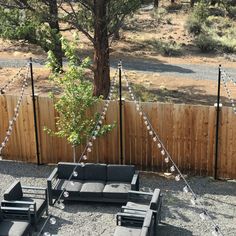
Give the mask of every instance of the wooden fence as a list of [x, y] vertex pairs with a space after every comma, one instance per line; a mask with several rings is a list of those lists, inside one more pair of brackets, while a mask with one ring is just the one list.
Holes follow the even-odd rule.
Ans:
[[[176, 163], [183, 172], [199, 175], [213, 175], [214, 165], [215, 131], [215, 115], [216, 111], [214, 107], [156, 103], [143, 103], [143, 108], [150, 120], [154, 128], [157, 132]], [[123, 108], [124, 123], [123, 130], [125, 164], [136, 164], [140, 170], [165, 171], [170, 167], [164, 162], [159, 150], [148, 133], [145, 125], [135, 108], [135, 104], [131, 102], [125, 102]], [[56, 163], [60, 161], [73, 161], [71, 145], [68, 145], [64, 139], [49, 136], [44, 130], [45, 126], [55, 130], [55, 117], [57, 116], [52, 100], [47, 97], [38, 97], [36, 102], [39, 131], [40, 155], [40, 163]], [[32, 102], [31, 97], [24, 97], [19, 116], [9, 142], [3, 154], [5, 159], [36, 163], [37, 161], [36, 154]], [[221, 111], [219, 149], [218, 172], [218, 176], [224, 178], [236, 178], [236, 140], [235, 136], [236, 130], [236, 117], [231, 108], [223, 107]], [[88, 157], [90, 162], [119, 163], [119, 125], [110, 133], [103, 137], [98, 138], [94, 143], [93, 150]], [[4, 139], [9, 120], [12, 117], [17, 100], [16, 96], [1, 95], [0, 98], [0, 142]], [[107, 114], [106, 123], [119, 122], [119, 109], [118, 102], [114, 101], [110, 104]], [[84, 147], [79, 147], [77, 151], [78, 157]], [[101, 109], [101, 103], [96, 109]]]

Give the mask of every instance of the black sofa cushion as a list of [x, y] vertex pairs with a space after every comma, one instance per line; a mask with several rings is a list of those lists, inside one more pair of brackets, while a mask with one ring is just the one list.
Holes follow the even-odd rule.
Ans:
[[128, 191], [131, 190], [131, 184], [123, 182], [107, 182], [104, 189], [103, 190], [103, 196], [106, 198], [113, 198], [126, 199], [128, 196]]
[[100, 164], [86, 163], [84, 169], [84, 178], [86, 181], [91, 180], [102, 181], [106, 181], [107, 177], [107, 165], [105, 164]]
[[29, 228], [30, 226], [28, 222], [20, 221], [6, 220], [4, 220], [0, 222], [0, 236], [8, 236], [6, 235], [13, 236], [26, 236]]
[[83, 197], [102, 197], [102, 193], [105, 185], [105, 182], [101, 181], [85, 181], [83, 185], [82, 186], [80, 193], [80, 196]]
[[4, 200], [10, 201], [19, 200], [23, 197], [23, 193], [20, 181], [17, 181], [15, 182], [5, 191], [4, 196]]
[[108, 165], [107, 166], [107, 181], [112, 181], [127, 182], [131, 182], [134, 174], [135, 172], [135, 166], [131, 165], [120, 165], [110, 164]]
[[79, 192], [81, 189], [84, 181], [82, 180], [77, 180], [69, 181], [64, 179], [60, 179], [56, 187], [56, 190], [63, 190], [65, 187], [66, 191], [73, 192]]
[[76, 170], [75, 170], [78, 174], [78, 176], [72, 176], [72, 180], [73, 179], [83, 180], [84, 178], [84, 167], [80, 164], [71, 163], [63, 162], [59, 162], [58, 165], [58, 178], [61, 179], [69, 179], [75, 167], [76, 167]]
[[1, 207], [0, 209], [0, 223], [3, 219], [3, 214], [1, 210]]

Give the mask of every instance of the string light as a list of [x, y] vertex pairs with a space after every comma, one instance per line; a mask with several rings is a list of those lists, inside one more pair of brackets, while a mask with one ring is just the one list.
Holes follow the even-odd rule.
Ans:
[[[172, 163], [178, 173], [175, 177], [175, 180], [178, 181], [182, 178], [186, 185], [183, 189], [184, 192], [190, 191], [193, 197], [191, 200], [191, 203], [195, 205], [196, 203], [197, 196], [196, 195], [193, 191], [192, 189], [183, 175], [178, 168], [161, 141], [159, 137], [151, 125], [152, 124], [148, 121], [147, 117], [144, 112], [140, 109], [142, 113], [145, 124], [145, 125], [150, 126], [150, 130], [152, 130], [155, 136], [154, 136], [153, 140], [154, 142], [158, 141], [157, 146], [160, 150], [161, 148], [161, 154], [164, 156], [166, 154], [168, 158]], [[218, 234], [217, 235], [222, 235], [222, 234], [219, 228], [215, 223], [214, 221], [209, 215], [205, 209], [205, 211], [208, 217], [211, 221], [214, 227], [214, 231], [216, 232], [216, 230]], [[129, 86], [129, 82], [125, 72], [123, 70], [124, 77], [126, 80], [127, 86]], [[131, 89], [128, 90], [132, 92], [129, 93], [133, 95], [131, 97], [134, 101], [134, 97]], [[200, 201], [198, 201], [198, 204], [203, 208], [204, 208]], [[145, 120], [146, 121], [148, 122], [146, 124]], [[235, 111], [236, 113], [236, 109], [235, 107]], [[172, 170], [174, 170], [172, 166]], [[221, 233], [219, 234], [218, 232], [219, 232]], [[232, 98], [231, 101], [232, 103]]]
[[[22, 87], [20, 95], [20, 97], [18, 98], [16, 107], [14, 109], [14, 113], [12, 118], [9, 122], [8, 128], [6, 132], [6, 135], [3, 142], [1, 143], [0, 148], [0, 157], [1, 155], [3, 150], [6, 146], [7, 142], [8, 142], [13, 130], [14, 123], [16, 122], [17, 118], [19, 115], [20, 106], [21, 106], [25, 89], [27, 85], [28, 85], [26, 81], [28, 76], [29, 70], [28, 70], [23, 81]], [[1, 158], [2, 160], [2, 157]]]

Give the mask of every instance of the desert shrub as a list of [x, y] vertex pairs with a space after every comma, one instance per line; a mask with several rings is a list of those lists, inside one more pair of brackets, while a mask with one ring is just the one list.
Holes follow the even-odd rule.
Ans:
[[189, 33], [194, 35], [198, 35], [202, 32], [202, 28], [204, 25], [209, 15], [209, 13], [208, 8], [206, 3], [202, 2], [200, 2], [194, 9], [192, 13], [191, 13], [187, 19], [185, 26], [185, 27], [188, 32]]
[[158, 9], [154, 9], [151, 13], [152, 18], [153, 18], [158, 22], [156, 23], [161, 23], [164, 19], [164, 18], [167, 13], [167, 11], [163, 8], [156, 8]]
[[229, 17], [235, 19], [236, 17], [236, 6], [231, 6], [227, 8], [227, 12]]
[[178, 56], [182, 54], [181, 50], [181, 46], [174, 41], [166, 42], [159, 40], [150, 40], [146, 41], [146, 45], [147, 43], [150, 47], [151, 45], [151, 49], [156, 51], [160, 53], [161, 55], [166, 56]]
[[226, 10], [224, 8], [220, 7], [209, 7], [208, 10], [210, 16], [221, 16], [222, 17], [226, 15]]
[[182, 9], [183, 8], [183, 4], [179, 3], [173, 3], [167, 6], [166, 7], [165, 9], [169, 12], [178, 11]]
[[202, 52], [206, 53], [209, 52], [216, 50], [216, 49], [218, 45], [217, 41], [210, 35], [205, 33], [201, 33], [201, 35], [200, 33], [196, 39], [196, 45], [201, 51]]
[[233, 39], [226, 36], [222, 36], [224, 37], [219, 38], [219, 47], [220, 51], [224, 52], [225, 53], [232, 53], [236, 52], [236, 39]]

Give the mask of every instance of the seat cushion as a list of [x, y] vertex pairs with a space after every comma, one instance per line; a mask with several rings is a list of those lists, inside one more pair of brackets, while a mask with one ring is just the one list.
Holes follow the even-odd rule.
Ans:
[[112, 165], [107, 165], [107, 181], [116, 181], [125, 182], [129, 182], [131, 183], [133, 176], [135, 172], [135, 166], [131, 165], [120, 165], [110, 164]]
[[107, 182], [103, 191], [103, 196], [107, 198], [113, 198], [124, 199], [128, 198], [128, 191], [131, 190], [131, 184], [122, 182]]
[[[57, 190], [63, 190], [65, 187], [67, 191], [72, 192], [76, 192], [80, 191], [83, 184], [83, 181], [81, 180], [77, 180], [69, 181], [64, 179], [60, 179], [55, 188]], [[72, 183], [74, 184], [71, 184]]]
[[80, 191], [80, 196], [83, 197], [102, 197], [102, 193], [105, 185], [105, 182], [101, 181], [85, 181]]
[[102, 164], [86, 163], [84, 169], [85, 172], [83, 173], [85, 174], [84, 177], [85, 180], [91, 180], [102, 181], [106, 181], [107, 177], [107, 166], [106, 164]]
[[130, 202], [131, 201], [127, 202], [126, 206], [129, 208], [139, 209], [142, 210], [147, 211], [149, 209], [149, 205], [142, 204], [138, 203]]
[[3, 236], [8, 236], [6, 235], [15, 236], [21, 236], [26, 235], [30, 227], [29, 223], [27, 222], [21, 221], [5, 220], [1, 222], [0, 223], [0, 235]]
[[115, 231], [114, 236], [139, 236], [141, 232], [141, 229], [140, 228], [128, 227], [120, 226], [116, 226], [116, 227]]
[[69, 179], [75, 168], [76, 166], [76, 170], [75, 170], [78, 174], [78, 176], [72, 176], [72, 179], [83, 180], [84, 178], [84, 167], [80, 164], [71, 163], [63, 162], [59, 162], [58, 165], [58, 178], [61, 179]]
[[22, 198], [23, 194], [23, 193], [20, 181], [17, 181], [15, 182], [5, 191], [4, 196], [4, 200], [12, 201], [16, 200], [20, 200]]

